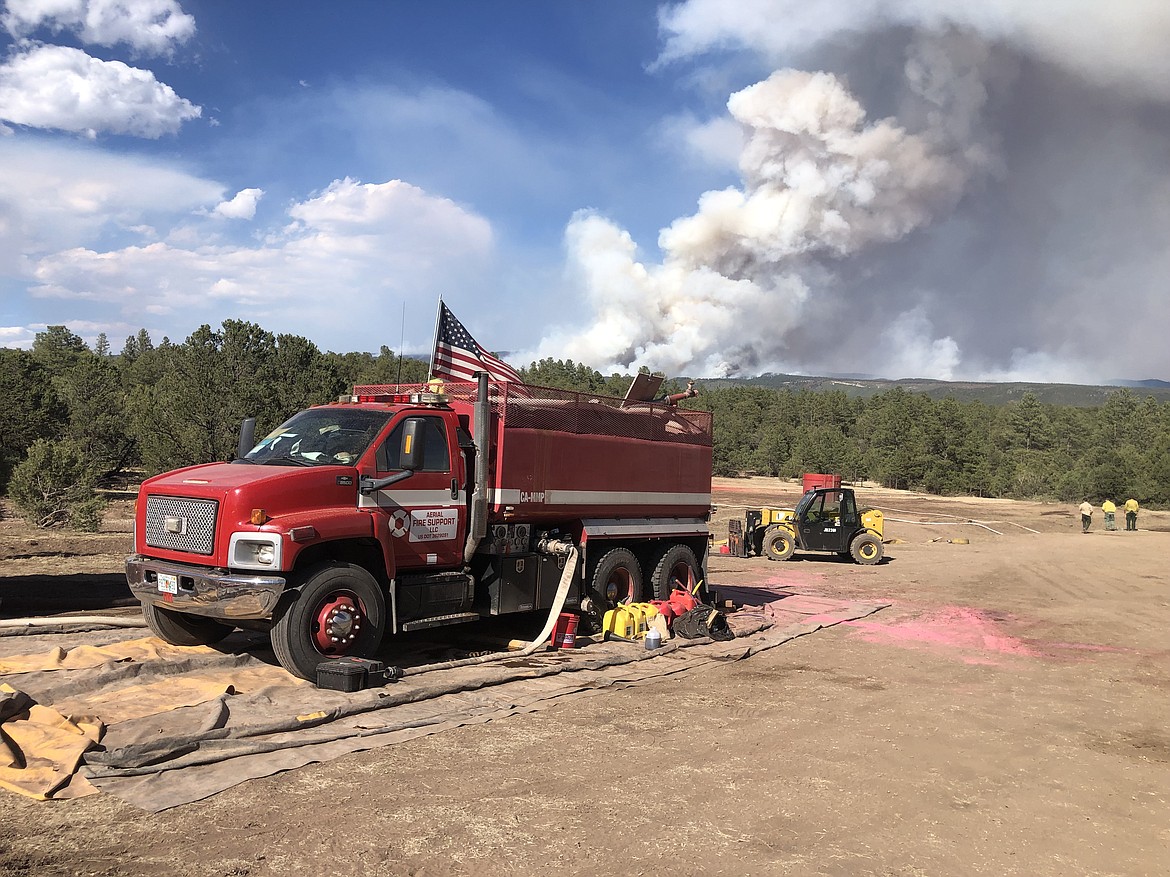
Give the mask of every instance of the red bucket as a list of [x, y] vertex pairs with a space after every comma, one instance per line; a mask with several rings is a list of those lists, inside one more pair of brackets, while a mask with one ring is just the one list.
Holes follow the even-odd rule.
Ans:
[[570, 649], [575, 648], [575, 634], [578, 622], [578, 616], [573, 613], [560, 613], [554, 627], [550, 643], [552, 649]]

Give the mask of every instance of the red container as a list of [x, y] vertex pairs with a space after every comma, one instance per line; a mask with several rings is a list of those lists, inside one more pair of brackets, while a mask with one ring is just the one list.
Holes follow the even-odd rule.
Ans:
[[679, 614], [671, 601], [655, 600], [649, 601], [664, 619], [669, 629], [672, 628], [673, 622], [675, 618]]
[[841, 476], [834, 474], [806, 473], [803, 476], [803, 488], [804, 492], [820, 488], [839, 488], [841, 485]]
[[693, 609], [699, 605], [699, 600], [692, 594], [686, 591], [680, 590], [673, 590], [670, 595], [669, 603], [675, 616], [680, 616]]
[[554, 627], [550, 643], [552, 649], [570, 649], [575, 648], [575, 634], [578, 622], [578, 616], [573, 613], [560, 613]]

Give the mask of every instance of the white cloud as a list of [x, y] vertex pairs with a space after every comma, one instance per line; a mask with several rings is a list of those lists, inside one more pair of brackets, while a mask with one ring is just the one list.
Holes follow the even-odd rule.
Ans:
[[29, 327], [21, 326], [10, 327], [6, 326], [0, 326], [0, 348], [15, 349], [30, 349], [35, 338], [35, 330]]
[[[94, 350], [99, 335], [104, 333], [112, 352], [119, 352], [124, 339], [137, 333], [142, 326], [141, 321], [93, 321], [62, 318], [54, 321], [52, 325], [67, 324], [70, 331], [78, 335], [90, 348]], [[0, 348], [15, 349], [31, 349], [35, 341], [36, 334], [45, 330], [50, 323], [38, 322], [26, 326], [8, 327], [0, 327]]]
[[452, 202], [400, 181], [366, 185], [346, 178], [288, 209], [292, 221], [258, 245], [212, 245], [206, 237], [183, 247], [170, 240], [106, 251], [77, 247], [45, 256], [36, 262], [33, 297], [116, 304], [125, 315], [155, 314], [156, 321], [174, 325], [179, 315], [187, 332], [201, 321], [216, 323], [229, 316], [254, 320], [275, 331], [293, 331], [344, 349], [367, 349], [378, 328], [379, 302], [390, 296], [431, 302], [440, 290], [470, 287], [481, 275], [494, 250], [490, 223]]
[[409, 234], [408, 226], [415, 222], [423, 230], [450, 229], [467, 236], [478, 248], [490, 242], [490, 228], [484, 221], [473, 216], [448, 199], [432, 196], [417, 187], [399, 180], [392, 180], [382, 184], [363, 184], [347, 178], [334, 181], [324, 190], [308, 200], [292, 206], [288, 213], [306, 229], [331, 234], [351, 233], [380, 235], [390, 228], [397, 234]]
[[257, 188], [246, 188], [237, 193], [232, 199], [222, 202], [215, 207], [211, 214], [215, 216], [227, 219], [242, 219], [249, 220], [254, 218], [258, 202], [264, 196], [264, 190]]
[[0, 24], [15, 36], [23, 36], [40, 27], [75, 33], [86, 43], [111, 46], [121, 43], [139, 51], [160, 54], [169, 53], [175, 45], [185, 43], [195, 32], [195, 20], [174, 0], [7, 0], [6, 9], [0, 17]]
[[109, 153], [85, 144], [56, 142], [35, 137], [0, 139], [0, 275], [16, 273], [23, 258], [36, 258], [59, 249], [89, 245], [100, 238], [124, 233], [131, 240], [156, 237], [155, 227], [172, 222], [175, 214], [185, 215], [210, 208], [224, 198], [223, 185], [157, 162]]
[[24, 43], [0, 68], [0, 120], [35, 128], [59, 130], [95, 136], [100, 133], [123, 134], [155, 139], [163, 135], [177, 132], [183, 122], [201, 116], [201, 108], [176, 95], [173, 89], [157, 80], [151, 72], [129, 66], [119, 61], [102, 61], [74, 48]]

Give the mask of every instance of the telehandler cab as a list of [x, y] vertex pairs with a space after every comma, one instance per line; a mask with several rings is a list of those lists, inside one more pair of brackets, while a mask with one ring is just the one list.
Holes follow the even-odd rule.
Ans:
[[[789, 560], [797, 550], [835, 553], [861, 564], [869, 565], [878, 563], [883, 558], [883, 514], [877, 509], [858, 510], [854, 491], [848, 487], [813, 488], [804, 494], [794, 510], [769, 508], [747, 511], [746, 522], [732, 521], [729, 543], [741, 545], [739, 555], [762, 554], [775, 561]], [[743, 527], [742, 534], [735, 534], [735, 529]]]

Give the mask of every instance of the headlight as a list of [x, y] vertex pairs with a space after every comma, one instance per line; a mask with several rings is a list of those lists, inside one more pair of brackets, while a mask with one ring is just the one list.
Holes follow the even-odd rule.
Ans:
[[229, 566], [250, 569], [280, 569], [282, 538], [276, 534], [234, 533], [229, 544]]

